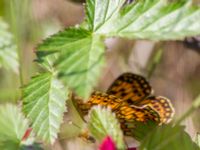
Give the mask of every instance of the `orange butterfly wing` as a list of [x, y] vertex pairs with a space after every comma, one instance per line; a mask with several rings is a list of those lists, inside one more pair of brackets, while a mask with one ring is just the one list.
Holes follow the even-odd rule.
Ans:
[[158, 113], [160, 117], [160, 121], [161, 125], [163, 123], [169, 123], [171, 120], [175, 112], [173, 107], [169, 99], [166, 98], [161, 96], [150, 96], [139, 103], [139, 107], [141, 107], [145, 108], [149, 110], [152, 110]]
[[[149, 121], [149, 120], [158, 122], [159, 124], [160, 117], [158, 113], [152, 110], [147, 109], [142, 107], [141, 108], [137, 106], [132, 105], [132, 106], [128, 104], [128, 103], [113, 95], [109, 95], [105, 93], [98, 92], [94, 92], [86, 103], [80, 100], [77, 101], [78, 105], [78, 109], [80, 110], [80, 114], [83, 115], [83, 119], [85, 114], [86, 115], [87, 115], [92, 106], [99, 105], [107, 107], [110, 107], [115, 114], [119, 121], [122, 129], [125, 135], [131, 135], [131, 133], [134, 128], [134, 122], [145, 122]], [[131, 121], [131, 125], [130, 123]]]
[[159, 115], [156, 111], [146, 108], [138, 107], [134, 106], [130, 106], [128, 103], [124, 103], [116, 112], [116, 115], [121, 125], [121, 127], [125, 135], [129, 136], [133, 135], [134, 130], [136, 122], [142, 122], [144, 123], [149, 121], [153, 121], [159, 124], [160, 120], [160, 116]]
[[[125, 101], [131, 105], [131, 107], [137, 107], [145, 110], [147, 113], [151, 119], [157, 121], [159, 120], [161, 124], [163, 123], [167, 123], [170, 121], [174, 114], [174, 109], [171, 103], [167, 98], [159, 96], [158, 97], [149, 95], [153, 92], [151, 87], [144, 77], [131, 73], [124, 73], [116, 79], [112, 85], [109, 88], [107, 92], [108, 94], [112, 94], [120, 98], [124, 101]], [[154, 116], [153, 113], [157, 114], [160, 118]], [[140, 113], [139, 109], [137, 113]]]
[[113, 95], [120, 98], [124, 101], [126, 101], [131, 104], [134, 104], [140, 101], [148, 96], [152, 93], [152, 91], [151, 87], [144, 77], [142, 77], [142, 76], [130, 73], [124, 73], [115, 80], [112, 85], [108, 88], [107, 93]]
[[76, 98], [73, 100], [74, 104], [75, 105], [77, 109], [79, 109], [81, 114], [86, 115], [87, 115], [92, 106], [99, 105], [107, 107], [110, 107], [113, 111], [117, 109], [121, 105], [122, 101], [121, 99], [116, 97], [117, 96], [107, 94], [102, 92], [96, 92], [98, 91], [94, 92], [93, 92], [90, 97], [88, 101], [85, 104], [81, 99]]

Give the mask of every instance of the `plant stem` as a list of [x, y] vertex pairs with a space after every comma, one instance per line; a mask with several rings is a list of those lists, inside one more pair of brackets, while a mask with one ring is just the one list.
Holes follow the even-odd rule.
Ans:
[[152, 57], [149, 63], [151, 63], [147, 66], [147, 70], [148, 74], [147, 72], [147, 77], [148, 79], [151, 78], [151, 77], [153, 74], [157, 66], [160, 62], [162, 57], [163, 51], [162, 46], [164, 45], [162, 43], [158, 43], [155, 47], [154, 50], [155, 48], [155, 52]]
[[[18, 59], [19, 63], [19, 69], [18, 67], [19, 72], [19, 76], [20, 86], [23, 86], [24, 82], [23, 84], [23, 71], [22, 67], [23, 63], [22, 52], [22, 48], [19, 37], [20, 37], [20, 31], [17, 30], [19, 30], [18, 26], [19, 26], [17, 23], [17, 19], [19, 18], [18, 16], [16, 20], [17, 11], [16, 13], [16, 11], [15, 4], [14, 0], [11, 0], [9, 6], [10, 4], [10, 8], [11, 22], [14, 35], [14, 39], [17, 46]], [[18, 15], [20, 15], [19, 13]]]
[[176, 121], [175, 125], [178, 125], [183, 121], [189, 116], [199, 107], [200, 107], [200, 93], [194, 101], [193, 101], [192, 105], [180, 118]]

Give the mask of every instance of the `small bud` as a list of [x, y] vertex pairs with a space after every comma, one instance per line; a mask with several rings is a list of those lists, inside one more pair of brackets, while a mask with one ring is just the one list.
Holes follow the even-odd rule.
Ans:
[[22, 141], [28, 140], [26, 139], [29, 137], [32, 130], [32, 128], [28, 128], [22, 138]]

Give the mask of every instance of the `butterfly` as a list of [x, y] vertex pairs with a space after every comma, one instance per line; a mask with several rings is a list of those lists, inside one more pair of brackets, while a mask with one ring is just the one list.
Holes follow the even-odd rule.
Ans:
[[81, 99], [77, 99], [74, 102], [83, 119], [85, 115], [86, 116], [91, 108], [96, 105], [100, 105], [106, 107], [110, 107], [115, 114], [119, 121], [122, 129], [125, 135], [131, 135], [131, 132], [134, 127], [134, 122], [142, 122], [153, 121], [160, 125], [165, 124], [170, 122], [174, 114], [174, 109], [170, 100], [165, 97], [161, 96], [152, 96], [152, 89], [147, 80], [142, 76], [131, 73], [124, 73], [115, 80], [108, 89], [106, 93], [102, 92], [98, 92], [96, 91], [92, 93], [88, 101], [85, 104]]

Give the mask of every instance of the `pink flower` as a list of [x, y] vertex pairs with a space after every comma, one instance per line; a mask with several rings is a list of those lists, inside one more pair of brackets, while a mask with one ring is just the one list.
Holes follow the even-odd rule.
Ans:
[[110, 136], [108, 136], [105, 138], [104, 139], [101, 144], [99, 148], [99, 150], [117, 150], [114, 142]]

